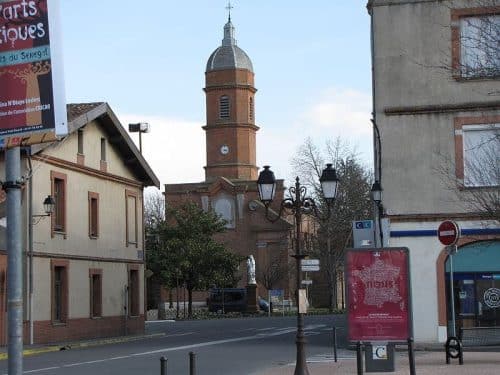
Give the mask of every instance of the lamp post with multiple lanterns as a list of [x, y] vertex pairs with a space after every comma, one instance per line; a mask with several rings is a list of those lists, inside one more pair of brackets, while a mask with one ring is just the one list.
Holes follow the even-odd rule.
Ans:
[[[299, 291], [301, 287], [302, 280], [301, 269], [301, 262], [307, 255], [302, 252], [301, 247], [301, 233], [302, 213], [309, 214], [313, 213], [318, 216], [317, 207], [315, 201], [311, 198], [306, 196], [307, 191], [306, 187], [300, 184], [299, 177], [296, 178], [295, 186], [289, 188], [289, 197], [282, 200], [279, 213], [274, 217], [269, 217], [269, 206], [272, 202], [275, 196], [276, 190], [276, 180], [274, 175], [269, 166], [264, 166], [264, 170], [260, 172], [259, 177], [257, 181], [260, 199], [265, 206], [266, 210], [266, 218], [272, 222], [277, 221], [282, 215], [284, 211], [289, 211], [294, 215], [296, 228], [295, 254], [293, 256], [296, 261], [296, 290], [297, 312], [297, 324], [296, 345], [297, 351], [296, 360], [295, 375], [309, 375], [305, 354], [305, 348], [306, 340], [304, 334], [303, 312], [299, 310]], [[336, 171], [331, 164], [327, 164], [321, 175], [320, 180], [323, 196], [327, 204], [328, 212], [328, 217], [330, 214], [330, 207], [336, 196], [339, 179], [337, 178]]]

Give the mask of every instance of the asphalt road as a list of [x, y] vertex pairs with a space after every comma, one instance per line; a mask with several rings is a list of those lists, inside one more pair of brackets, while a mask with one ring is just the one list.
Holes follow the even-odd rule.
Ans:
[[[25, 357], [23, 366], [24, 373], [46, 375], [65, 375], [114, 374], [118, 375], [160, 374], [160, 357], [165, 356], [167, 360], [167, 375], [189, 375], [189, 352], [194, 352], [196, 357], [196, 375], [230, 375], [257, 374], [271, 367], [294, 362], [296, 354], [295, 338], [296, 330], [296, 317], [256, 318], [227, 319], [169, 322], [148, 322], [146, 330], [150, 336], [143, 339], [113, 344], [60, 351]], [[345, 327], [345, 317], [336, 315], [329, 316], [305, 316], [305, 332], [307, 340], [306, 353], [308, 357], [327, 355], [332, 353], [332, 326]], [[7, 374], [7, 361], [1, 361], [0, 366], [0, 374]], [[339, 335], [340, 346], [345, 346], [345, 330], [340, 330]]]

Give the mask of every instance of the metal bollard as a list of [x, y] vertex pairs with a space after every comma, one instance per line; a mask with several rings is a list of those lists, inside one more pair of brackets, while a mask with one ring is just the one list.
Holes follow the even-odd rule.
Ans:
[[337, 362], [337, 329], [334, 325], [333, 330], [333, 343], [334, 357], [334, 361]]
[[362, 348], [362, 344], [359, 340], [357, 343], [357, 375], [363, 375], [363, 367]]
[[409, 361], [410, 373], [411, 375], [415, 375], [416, 373], [415, 366], [414, 349], [413, 342], [414, 344], [413, 338], [409, 337], [407, 341], [408, 343], [408, 351]]
[[196, 355], [194, 352], [190, 352], [189, 355], [190, 373], [190, 375], [196, 375], [196, 363], [195, 358], [196, 360]]
[[163, 355], [160, 359], [161, 368], [161, 372], [160, 375], [167, 375], [167, 357], [166, 359]]

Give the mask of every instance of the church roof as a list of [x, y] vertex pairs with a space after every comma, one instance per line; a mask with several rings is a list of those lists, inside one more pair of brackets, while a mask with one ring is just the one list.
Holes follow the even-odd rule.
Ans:
[[234, 27], [231, 22], [230, 17], [224, 28], [224, 38], [222, 41], [222, 45], [215, 50], [209, 57], [206, 68], [206, 72], [218, 70], [235, 69], [246, 69], [253, 72], [253, 66], [251, 61], [247, 54], [240, 48], [236, 45], [236, 41], [234, 37]]

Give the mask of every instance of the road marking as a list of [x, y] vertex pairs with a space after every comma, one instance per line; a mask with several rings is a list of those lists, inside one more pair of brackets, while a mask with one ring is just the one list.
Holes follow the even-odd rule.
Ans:
[[[124, 356], [105, 358], [98, 360], [77, 362], [56, 367], [45, 368], [26, 371], [23, 373], [32, 373], [48, 371], [50, 370], [66, 368], [91, 364], [107, 362], [122, 359], [126, 359], [136, 357], [168, 352], [198, 348], [229, 343], [246, 341], [287, 334], [295, 331], [296, 327], [285, 327], [287, 328], [282, 328], [275, 332], [269, 333], [261, 333], [253, 335], [229, 339], [225, 339], [205, 342], [175, 347], [166, 348], [143, 352], [134, 353]], [[313, 325], [305, 327], [305, 330], [315, 328], [320, 328], [325, 326], [323, 325]], [[8, 375], [7, 373], [2, 375]]]
[[[40, 369], [35, 370], [23, 371], [23, 373], [31, 373], [45, 371], [56, 369], [57, 369], [61, 368], [59, 367], [55, 366], [57, 367], [52, 367]], [[7, 373], [4, 375], [8, 375]]]
[[187, 333], [171, 334], [166, 334], [165, 337], [175, 337], [191, 335], [195, 333], [196, 332], [187, 332]]

